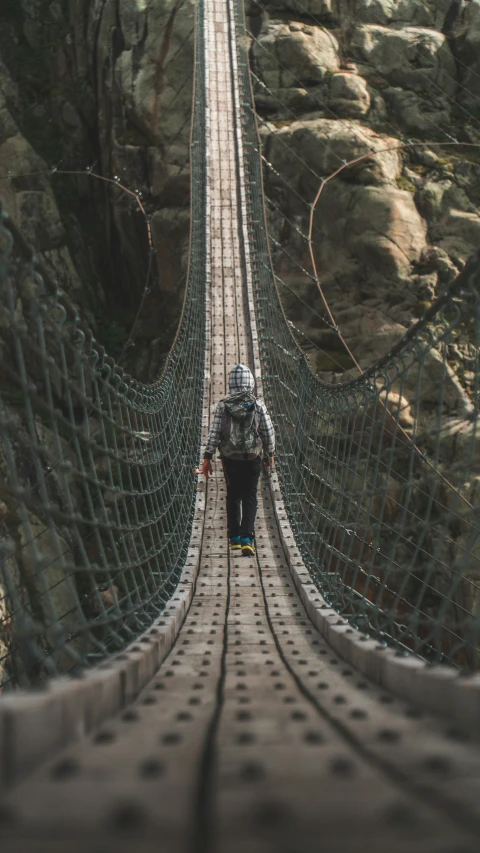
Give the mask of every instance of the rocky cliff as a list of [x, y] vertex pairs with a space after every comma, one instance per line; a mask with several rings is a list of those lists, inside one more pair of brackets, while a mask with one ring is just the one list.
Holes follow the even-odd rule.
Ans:
[[[135, 348], [127, 351], [122, 364], [144, 379], [154, 379], [174, 331], [183, 293], [189, 225], [189, 170], [188, 151], [192, 89], [194, 5], [192, 0], [95, 0], [4, 0], [0, 12], [0, 196], [9, 212], [61, 288], [71, 296], [112, 356], [120, 355], [143, 295], [145, 299], [135, 331]], [[146, 223], [134, 199], [115, 187], [81, 175], [61, 175], [62, 171], [83, 171], [92, 165], [100, 175], [113, 178], [138, 193], [150, 218], [156, 255], [148, 292], [144, 294], [149, 257]]]
[[[275, 239], [274, 262], [287, 287], [281, 292], [290, 315], [298, 327], [321, 350], [315, 358], [320, 374], [328, 379], [350, 365], [337, 335], [320, 319], [326, 315], [315, 283], [303, 271], [312, 272], [307, 241], [310, 207], [323, 178], [361, 155], [375, 155], [342, 172], [324, 188], [314, 218], [313, 245], [322, 282], [339, 326], [363, 367], [388, 350], [456, 275], [480, 240], [480, 2], [471, 0], [253, 0], [248, 7], [254, 88], [266, 161], [265, 177], [271, 230]], [[469, 378], [469, 347], [458, 353], [456, 369]]]
[[[249, 0], [247, 11], [252, 38], [251, 58], [264, 152], [272, 168], [265, 171], [271, 229], [278, 246], [274, 260], [288, 287], [282, 294], [292, 319], [322, 351], [316, 365], [325, 378], [348, 364], [337, 337], [320, 318], [326, 315], [315, 284], [302, 270], [311, 270], [307, 244], [309, 208], [320, 182], [343, 163], [370, 152], [376, 156], [345, 171], [325, 188], [315, 214], [313, 244], [325, 291], [348, 342], [363, 366], [383, 352], [450, 282], [480, 239], [480, 148], [449, 143], [480, 143], [480, 2], [470, 0]], [[144, 378], [154, 379], [171, 340], [183, 293], [189, 226], [189, 176], [188, 149], [193, 67], [194, 0], [96, 0], [3, 0], [0, 21], [0, 197], [59, 283], [73, 298], [108, 350], [117, 357], [126, 343], [137, 309], [142, 306], [132, 348], [122, 356], [125, 366]], [[117, 179], [140, 194], [151, 223], [156, 254], [149, 286], [144, 294], [149, 257], [146, 224], [134, 199], [117, 188], [81, 175], [62, 176], [59, 171], [83, 171], [92, 164], [100, 175]]]

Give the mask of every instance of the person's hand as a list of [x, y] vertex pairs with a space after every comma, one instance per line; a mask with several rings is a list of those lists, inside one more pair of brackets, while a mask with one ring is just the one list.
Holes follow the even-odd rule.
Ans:
[[264, 463], [265, 469], [273, 468], [274, 458], [272, 457], [264, 459]]
[[203, 475], [207, 478], [213, 474], [213, 468], [210, 459], [204, 459], [202, 467], [202, 471]]

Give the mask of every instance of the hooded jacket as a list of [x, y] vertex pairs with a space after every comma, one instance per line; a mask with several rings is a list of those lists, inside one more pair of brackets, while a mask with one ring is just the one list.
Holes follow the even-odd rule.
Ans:
[[[259, 431], [265, 457], [273, 456], [275, 449], [275, 431], [268, 411], [263, 401], [257, 400], [257, 406], [259, 413]], [[238, 364], [230, 371], [228, 379], [230, 396], [245, 390], [253, 392], [255, 385], [255, 380], [249, 368], [242, 364]], [[204, 458], [210, 459], [214, 456], [222, 437], [222, 425], [225, 408], [223, 399], [217, 404], [213, 421], [204, 455]]]
[[241, 364], [239, 364], [230, 370], [228, 379], [230, 396], [231, 395], [247, 390], [253, 392], [255, 385], [255, 380], [249, 368]]

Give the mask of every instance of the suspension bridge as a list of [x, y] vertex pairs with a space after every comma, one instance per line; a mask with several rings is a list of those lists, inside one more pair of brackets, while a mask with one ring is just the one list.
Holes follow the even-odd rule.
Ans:
[[[478, 392], [469, 398], [448, 364], [448, 346], [464, 334], [478, 357], [480, 256], [474, 257], [447, 292], [384, 358], [356, 378], [329, 386], [315, 378], [284, 317], [271, 262], [262, 189], [262, 163], [248, 61], [242, 0], [198, 0], [192, 140], [192, 214], [188, 285], [179, 330], [161, 378], [146, 386], [126, 375], [97, 343], [4, 212], [0, 227], [2, 370], [2, 525], [1, 557], [0, 838], [2, 851], [191, 851], [312, 853], [318, 849], [466, 853], [477, 849], [480, 830], [478, 725], [480, 708], [477, 513], [469, 479], [476, 463]], [[224, 483], [218, 464], [208, 485], [194, 473], [216, 402], [224, 396], [229, 368], [238, 361], [250, 365], [275, 420], [278, 442], [277, 470], [263, 480], [260, 493], [256, 560], [228, 554]], [[462, 457], [447, 467], [458, 443]]]

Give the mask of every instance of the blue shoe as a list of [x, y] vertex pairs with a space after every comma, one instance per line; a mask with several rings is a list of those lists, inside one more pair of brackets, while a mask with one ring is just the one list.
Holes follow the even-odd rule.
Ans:
[[233, 551], [237, 550], [241, 550], [241, 540], [240, 536], [235, 536], [237, 537], [231, 537], [229, 541], [231, 551], [232, 550]]
[[255, 548], [252, 539], [246, 537], [241, 539], [241, 548], [243, 556], [255, 556]]

